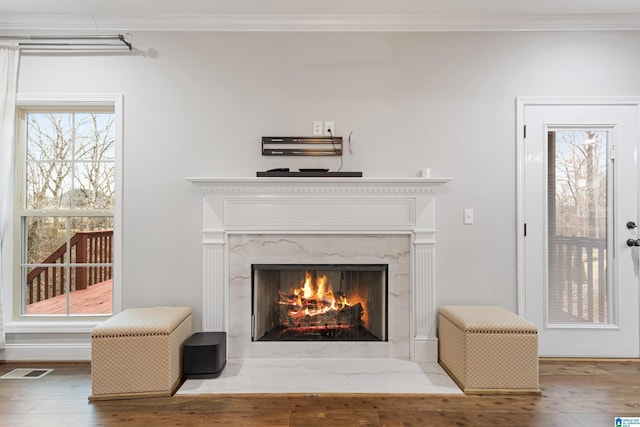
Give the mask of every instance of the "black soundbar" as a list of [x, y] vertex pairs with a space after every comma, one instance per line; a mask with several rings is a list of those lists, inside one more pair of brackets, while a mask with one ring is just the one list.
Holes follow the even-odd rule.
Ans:
[[363, 176], [363, 172], [336, 172], [322, 171], [308, 172], [310, 171], [301, 172], [267, 171], [262, 172], [257, 172], [257, 177], [350, 177], [359, 178]]

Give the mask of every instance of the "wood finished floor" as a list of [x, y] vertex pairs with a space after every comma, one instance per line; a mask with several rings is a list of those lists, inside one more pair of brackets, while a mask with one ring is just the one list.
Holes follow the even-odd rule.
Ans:
[[640, 360], [622, 361], [560, 361], [542, 360], [540, 364], [541, 395], [452, 396], [388, 395], [322, 395], [318, 396], [288, 395], [178, 396], [159, 398], [88, 402], [91, 386], [89, 363], [0, 363], [0, 375], [17, 368], [55, 368], [53, 372], [38, 380], [0, 379], [0, 426], [211, 426], [298, 426], [303, 427], [326, 426], [336, 427], [351, 426], [562, 426], [612, 427], [616, 416], [640, 417]]

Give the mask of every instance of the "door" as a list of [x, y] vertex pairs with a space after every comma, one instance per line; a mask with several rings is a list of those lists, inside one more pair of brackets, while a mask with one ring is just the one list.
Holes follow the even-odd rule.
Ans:
[[526, 318], [536, 323], [539, 329], [540, 356], [575, 357], [638, 357], [640, 353], [638, 271], [639, 248], [636, 244], [638, 215], [638, 100], [625, 99], [564, 101], [522, 98], [518, 102], [519, 147], [518, 220], [519, 228], [518, 248], [519, 310]]

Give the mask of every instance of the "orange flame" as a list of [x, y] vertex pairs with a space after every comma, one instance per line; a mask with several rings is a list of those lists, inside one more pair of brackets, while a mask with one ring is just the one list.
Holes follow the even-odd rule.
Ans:
[[281, 293], [281, 304], [285, 304], [296, 307], [294, 310], [289, 311], [289, 315], [293, 318], [323, 314], [331, 310], [339, 310], [360, 303], [365, 311], [362, 319], [367, 325], [368, 321], [368, 314], [366, 308], [366, 299], [356, 295], [351, 297], [351, 300], [345, 295], [341, 293], [335, 294], [333, 288], [326, 275], [318, 276], [314, 284], [313, 278], [310, 272], [306, 271], [304, 280], [302, 282], [300, 287], [293, 289], [292, 294], [293, 298], [287, 297], [286, 294]]

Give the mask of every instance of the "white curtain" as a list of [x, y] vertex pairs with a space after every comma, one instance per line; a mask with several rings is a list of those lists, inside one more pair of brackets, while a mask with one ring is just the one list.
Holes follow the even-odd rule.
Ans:
[[12, 281], [10, 271], [12, 267], [11, 262], [3, 251], [8, 250], [12, 243], [7, 238], [11, 228], [13, 203], [14, 142], [13, 140], [15, 120], [15, 107], [17, 83], [17, 77], [19, 58], [19, 48], [14, 45], [0, 45], [0, 349], [5, 348], [6, 344], [4, 325], [3, 294], [4, 286]]

